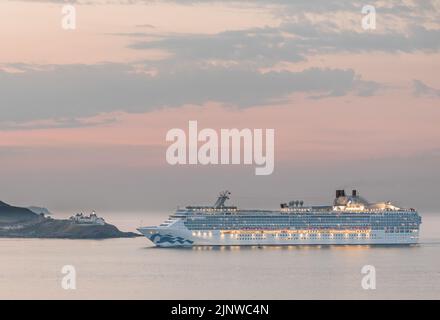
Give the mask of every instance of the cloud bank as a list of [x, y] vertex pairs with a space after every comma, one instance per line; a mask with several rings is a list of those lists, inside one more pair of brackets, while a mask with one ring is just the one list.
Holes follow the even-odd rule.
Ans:
[[28, 67], [24, 72], [9, 73], [4, 71], [0, 72], [0, 113], [2, 121], [26, 121], [48, 119], [85, 117], [113, 111], [144, 112], [164, 107], [176, 107], [188, 104], [202, 104], [212, 101], [244, 108], [274, 102], [281, 102], [293, 93], [306, 93], [316, 98], [345, 95], [351, 93], [364, 96], [372, 94], [381, 86], [377, 83], [363, 80], [352, 70], [310, 68], [300, 72], [275, 72], [261, 73], [250, 69], [218, 67], [197, 68], [183, 68], [167, 72], [161, 72], [156, 75], [141, 72], [133, 66], [122, 64], [103, 64], [99, 65], [61, 65], [32, 69]]

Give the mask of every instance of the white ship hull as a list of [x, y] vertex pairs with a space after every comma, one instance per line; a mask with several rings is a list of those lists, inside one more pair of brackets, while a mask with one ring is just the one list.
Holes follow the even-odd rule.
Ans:
[[295, 245], [386, 245], [415, 244], [418, 242], [419, 232], [403, 233], [385, 233], [384, 231], [374, 230], [367, 233], [355, 234], [357, 233], [341, 233], [337, 234], [325, 233], [315, 233], [311, 234], [299, 233], [272, 232], [268, 234], [260, 233], [226, 233], [218, 230], [212, 231], [211, 230], [192, 232], [188, 230], [183, 230], [179, 228], [150, 228], [146, 227], [137, 229], [149, 239], [152, 243], [158, 247], [180, 247], [203, 246], [272, 246]]
[[225, 206], [225, 201], [229, 198], [230, 192], [222, 192], [214, 206], [188, 206], [184, 208], [180, 208], [164, 222], [156, 227], [145, 227], [137, 229], [155, 245], [159, 247], [218, 246], [258, 246], [309, 245], [402, 245], [417, 244], [419, 237], [419, 227], [421, 223], [421, 218], [415, 209], [406, 209], [395, 206], [389, 202], [371, 203], [358, 196], [357, 191], [353, 190], [351, 197], [346, 195], [344, 190], [337, 190], [333, 206], [315, 206], [303, 207], [302, 201], [292, 201], [288, 204], [281, 204], [280, 210], [263, 210], [259, 209], [241, 210], [234, 206]]

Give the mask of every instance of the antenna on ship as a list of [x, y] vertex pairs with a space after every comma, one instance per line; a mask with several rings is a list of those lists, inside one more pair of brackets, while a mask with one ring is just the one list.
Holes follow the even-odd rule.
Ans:
[[214, 205], [215, 208], [219, 208], [224, 207], [226, 200], [230, 199], [229, 196], [232, 193], [228, 191], [224, 191], [222, 192], [221, 192], [215, 204]]

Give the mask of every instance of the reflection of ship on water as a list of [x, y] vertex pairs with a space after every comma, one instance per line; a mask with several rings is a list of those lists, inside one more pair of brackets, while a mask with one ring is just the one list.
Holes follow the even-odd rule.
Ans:
[[105, 225], [105, 221], [102, 217], [98, 217], [96, 213], [93, 211], [89, 216], [85, 215], [82, 213], [78, 213], [70, 217], [70, 220], [77, 224], [82, 225]]
[[290, 245], [303, 244], [308, 245], [331, 244], [413, 244], [418, 242], [421, 218], [415, 209], [402, 208], [390, 202], [382, 202], [370, 203], [358, 195], [357, 191], [353, 190], [351, 195], [346, 195], [344, 190], [337, 190], [333, 205], [327, 206], [305, 206], [303, 201], [293, 201], [281, 204], [280, 210], [263, 210], [259, 209], [247, 210], [239, 209], [234, 206], [226, 206], [225, 202], [229, 199], [230, 193], [226, 191], [220, 194], [214, 206], [189, 206], [179, 209], [160, 225], [153, 227], [142, 227], [137, 229], [156, 245], [161, 247], [176, 246], [211, 245], [230, 246], [241, 245]]

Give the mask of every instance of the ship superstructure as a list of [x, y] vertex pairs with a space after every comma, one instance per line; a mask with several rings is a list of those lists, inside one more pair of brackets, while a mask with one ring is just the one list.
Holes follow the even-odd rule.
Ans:
[[144, 227], [137, 229], [157, 246], [164, 247], [206, 245], [226, 246], [247, 245], [292, 245], [357, 244], [414, 244], [418, 242], [421, 218], [414, 208], [405, 209], [388, 202], [370, 203], [359, 195], [355, 189], [350, 195], [346, 195], [344, 190], [337, 190], [335, 200], [331, 206], [305, 206], [303, 201], [292, 201], [288, 203], [282, 203], [279, 210], [262, 210], [258, 209], [246, 210], [224, 204], [230, 198], [230, 192], [226, 191], [221, 193], [213, 206], [189, 206], [179, 209], [160, 225], [153, 227]]

